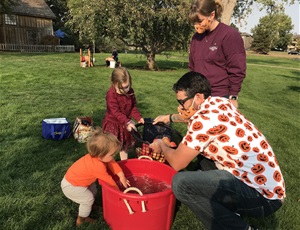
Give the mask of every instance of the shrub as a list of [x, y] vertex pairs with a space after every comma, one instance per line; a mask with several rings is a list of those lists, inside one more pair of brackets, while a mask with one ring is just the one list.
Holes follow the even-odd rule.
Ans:
[[41, 38], [41, 45], [59, 45], [60, 43], [60, 42], [59, 38], [56, 37], [52, 35], [47, 35]]

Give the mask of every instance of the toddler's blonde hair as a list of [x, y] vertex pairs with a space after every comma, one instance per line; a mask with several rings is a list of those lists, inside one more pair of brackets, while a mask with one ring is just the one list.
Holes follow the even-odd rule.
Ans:
[[101, 128], [97, 127], [96, 128], [92, 135], [88, 140], [87, 143], [87, 147], [89, 154], [93, 157], [99, 157], [101, 158], [108, 154], [111, 150], [112, 149], [116, 149], [116, 152], [119, 152], [121, 148], [121, 143], [117, 138], [116, 136], [110, 133], [107, 133], [103, 132]]

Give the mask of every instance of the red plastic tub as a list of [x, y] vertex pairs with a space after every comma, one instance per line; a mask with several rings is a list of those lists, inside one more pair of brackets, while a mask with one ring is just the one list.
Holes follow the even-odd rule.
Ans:
[[[169, 230], [171, 227], [174, 215], [176, 199], [172, 191], [171, 187], [164, 191], [149, 194], [127, 193], [113, 189], [104, 182], [102, 184], [102, 192], [103, 212], [104, 218], [108, 225], [114, 230]], [[158, 162], [145, 159], [130, 159], [128, 160], [120, 161], [118, 162], [123, 170], [126, 177], [147, 175], [147, 177], [164, 182], [171, 186], [172, 178], [177, 172], [169, 166]]]

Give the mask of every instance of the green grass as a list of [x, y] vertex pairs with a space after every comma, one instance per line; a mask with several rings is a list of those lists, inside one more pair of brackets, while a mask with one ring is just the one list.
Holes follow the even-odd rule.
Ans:
[[[73, 162], [86, 153], [85, 145], [76, 143], [72, 137], [59, 142], [43, 139], [41, 133], [41, 122], [43, 118], [58, 117], [67, 117], [72, 124], [77, 116], [91, 116], [99, 127], [105, 112], [105, 95], [110, 83], [110, 76], [112, 69], [105, 67], [105, 57], [110, 54], [96, 54], [96, 66], [92, 68], [80, 68], [79, 63], [79, 53], [56, 54], [0, 53], [0, 101], [1, 105], [0, 130], [0, 165], [1, 171], [0, 180], [1, 184], [0, 195], [0, 229], [74, 229], [74, 222], [77, 214], [78, 206], [63, 195], [60, 188], [60, 182], [65, 172]], [[300, 222], [299, 162], [299, 135], [300, 125], [299, 118], [300, 64], [299, 59], [278, 58], [267, 56], [247, 56], [247, 76], [243, 84], [238, 107], [265, 135], [272, 146], [279, 161], [284, 177], [287, 189], [287, 198], [282, 208], [272, 216], [262, 219], [248, 219], [249, 223], [256, 225], [261, 229], [299, 229]], [[139, 108], [143, 116], [153, 118], [161, 114], [176, 113], [177, 104], [172, 89], [173, 83], [187, 71], [188, 56], [183, 53], [172, 53], [167, 55], [158, 55], [156, 59], [161, 71], [144, 71], [145, 59], [141, 54], [119, 54], [123, 65], [131, 72]], [[177, 208], [172, 230], [204, 229], [187, 206], [181, 205]], [[109, 229], [102, 218], [102, 211], [92, 212], [93, 216], [99, 218], [97, 225], [85, 225], [80, 229]], [[182, 124], [174, 124], [175, 128], [184, 135], [186, 127]], [[100, 193], [97, 199], [101, 201]]]

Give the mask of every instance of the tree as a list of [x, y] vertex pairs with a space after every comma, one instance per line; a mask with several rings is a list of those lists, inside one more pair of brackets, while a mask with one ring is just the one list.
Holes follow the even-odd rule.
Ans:
[[272, 28], [274, 28], [272, 23], [270, 23], [268, 16], [263, 17], [265, 18], [260, 19], [260, 21], [258, 25], [254, 27], [251, 31], [253, 34], [253, 40], [251, 48], [258, 53], [265, 54], [269, 53], [270, 49], [270, 45], [272, 41]]
[[287, 49], [287, 45], [291, 42], [292, 36], [291, 30], [293, 29], [291, 18], [283, 13], [283, 9], [278, 9], [273, 11], [276, 13], [271, 13], [270, 15], [262, 17], [259, 21], [259, 24], [252, 29], [253, 37], [252, 49], [257, 50], [260, 52], [264, 52], [268, 53], [272, 47], [276, 47], [280, 48], [284, 50]]
[[15, 0], [1, 0], [0, 3], [0, 12], [10, 13], [12, 9], [16, 4], [17, 6], [17, 1]]
[[276, 47], [282, 50], [287, 50], [287, 46], [291, 43], [293, 35], [291, 31], [292, 31], [293, 27], [291, 18], [288, 16], [284, 14], [279, 14], [277, 19], [278, 21], [278, 29], [277, 38], [274, 42], [274, 44], [271, 44], [271, 46]]
[[87, 37], [92, 39], [96, 39], [102, 36], [106, 36], [112, 39], [119, 39], [129, 46], [141, 49], [147, 58], [146, 65], [146, 69], [152, 70], [156, 70], [155, 55], [167, 50], [174, 49], [186, 49], [188, 45], [193, 29], [187, 19], [190, 4], [190, 0], [142, 0], [127, 0], [115, 1], [91, 0], [83, 4], [79, 4], [77, 0], [69, 0], [68, 5], [70, 9], [70, 14], [72, 17], [70, 21], [74, 28], [80, 32], [82, 38]]
[[56, 18], [54, 21], [54, 26], [53, 24], [54, 30], [60, 29], [64, 26], [68, 16], [68, 13], [67, 0], [45, 0], [45, 1], [52, 11], [55, 14]]
[[[187, 49], [193, 30], [187, 19], [191, 2], [190, 0], [121, 0], [117, 1], [113, 0], [109, 1], [101, 0], [67, 0], [69, 11], [68, 25], [72, 27], [74, 31], [78, 33], [81, 39], [96, 42], [98, 40], [107, 38], [114, 39], [118, 39], [124, 42], [127, 46], [131, 46], [142, 50], [147, 59], [146, 64], [146, 68], [152, 70], [158, 69], [155, 62], [155, 55], [167, 50], [174, 49]], [[228, 25], [234, 10], [234, 17], [241, 16], [246, 16], [250, 11], [251, 7], [254, 2], [260, 3], [264, 7], [276, 5], [276, 1], [272, 0], [222, 0], [224, 5], [224, 9], [222, 17], [222, 21]], [[286, 3], [293, 3], [295, 0], [281, 0]]]
[[232, 17], [236, 19], [236, 21], [241, 21], [245, 18], [252, 12], [252, 8], [254, 3], [258, 3], [261, 7], [260, 9], [266, 9], [268, 13], [269, 12], [272, 11], [272, 7], [282, 4], [293, 4], [297, 1], [300, 3], [300, 0], [280, 0], [281, 1], [275, 0], [222, 0], [224, 8], [223, 14], [221, 19], [223, 23], [230, 25], [229, 24]]

